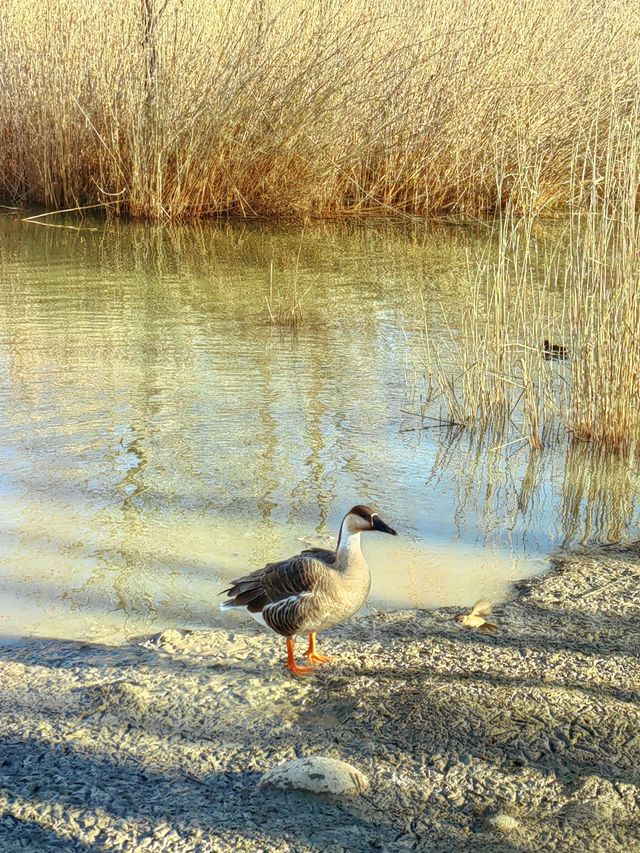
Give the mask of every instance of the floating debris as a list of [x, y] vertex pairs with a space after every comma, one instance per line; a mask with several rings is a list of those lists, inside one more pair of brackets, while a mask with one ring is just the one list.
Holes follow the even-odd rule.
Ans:
[[481, 599], [475, 603], [468, 614], [457, 614], [454, 618], [455, 621], [464, 625], [465, 627], [477, 629], [484, 633], [493, 633], [498, 630], [498, 625], [487, 621], [486, 617], [490, 616], [492, 608], [491, 602], [486, 599]]

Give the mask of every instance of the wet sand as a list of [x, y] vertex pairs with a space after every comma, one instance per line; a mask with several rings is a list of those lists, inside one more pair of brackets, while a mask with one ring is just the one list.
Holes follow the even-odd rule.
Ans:
[[[116, 647], [53, 640], [0, 646], [0, 851], [236, 851], [453, 851], [640, 850], [640, 545], [625, 549], [609, 548], [555, 560], [550, 574], [520, 583], [494, 613], [500, 631], [492, 636], [469, 631], [451, 620], [457, 608], [377, 614], [358, 619], [322, 637], [321, 650], [336, 655], [333, 664], [304, 679], [294, 679], [282, 667], [284, 643], [243, 618], [230, 618], [228, 630], [176, 632]], [[263, 772], [284, 760], [318, 754], [347, 760], [368, 775], [372, 784], [366, 795], [341, 800], [256, 787]]]

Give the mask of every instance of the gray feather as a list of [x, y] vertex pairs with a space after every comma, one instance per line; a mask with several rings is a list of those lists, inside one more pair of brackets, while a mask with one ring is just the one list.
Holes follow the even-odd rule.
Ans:
[[265, 623], [277, 633], [289, 637], [299, 633], [321, 630], [336, 624], [356, 612], [366, 599], [370, 584], [369, 569], [360, 554], [349, 566], [338, 566], [336, 552], [321, 548], [312, 548], [281, 562], [268, 564], [263, 568], [234, 580], [226, 592], [227, 600], [221, 605], [222, 609], [244, 608], [251, 613], [260, 614]]

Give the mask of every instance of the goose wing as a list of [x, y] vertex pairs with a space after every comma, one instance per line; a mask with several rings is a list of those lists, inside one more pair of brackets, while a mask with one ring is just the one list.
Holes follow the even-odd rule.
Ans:
[[286, 636], [293, 635], [317, 602], [317, 592], [325, 587], [328, 567], [335, 561], [335, 554], [325, 549], [311, 549], [284, 561], [268, 564], [263, 568], [235, 580], [225, 592], [228, 597], [222, 606], [226, 608], [245, 607], [250, 613], [260, 613], [266, 624], [277, 632]]
[[470, 615], [482, 617], [488, 617], [491, 613], [492, 605], [490, 601], [486, 599], [479, 599], [473, 606]]
[[310, 556], [315, 558], [328, 565], [333, 565], [336, 561], [336, 553], [334, 551], [320, 547], [314, 547], [304, 550], [300, 556]]

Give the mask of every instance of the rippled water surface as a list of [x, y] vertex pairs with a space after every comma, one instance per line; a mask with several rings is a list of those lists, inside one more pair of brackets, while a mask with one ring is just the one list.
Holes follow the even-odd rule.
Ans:
[[[469, 296], [464, 283], [467, 264], [488, 242], [485, 228], [444, 226], [420, 231], [374, 227], [285, 230], [272, 227], [210, 224], [169, 228], [91, 222], [78, 231], [40, 226], [0, 217], [0, 633], [112, 640], [165, 628], [212, 625], [225, 618], [217, 612], [217, 594], [224, 580], [334, 535], [342, 513], [355, 502], [370, 502], [401, 535], [395, 539], [372, 533], [363, 542], [373, 573], [372, 605], [377, 608], [470, 603], [479, 596], [500, 597], [514, 580], [545, 569], [549, 552], [563, 544], [628, 535], [636, 521], [637, 482], [623, 462], [557, 446], [533, 457], [525, 447], [497, 450], [470, 434], [417, 429], [414, 349], [422, 308], [443, 307], [454, 323]], [[302, 322], [295, 333], [270, 323], [269, 314], [285, 310], [297, 292], [302, 301]]]

